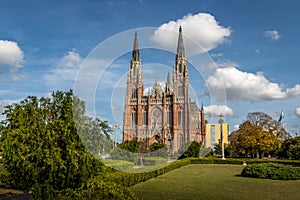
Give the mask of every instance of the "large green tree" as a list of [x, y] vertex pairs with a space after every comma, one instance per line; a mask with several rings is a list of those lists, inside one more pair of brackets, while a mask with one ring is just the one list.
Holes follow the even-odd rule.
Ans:
[[[5, 111], [6, 119], [1, 122], [1, 130], [2, 134], [1, 141], [1, 148], [3, 151], [3, 158], [4, 164], [10, 175], [10, 179], [13, 185], [18, 188], [24, 190], [37, 190], [43, 194], [43, 188], [59, 190], [66, 188], [77, 188], [88, 179], [96, 175], [101, 168], [101, 164], [85, 147], [80, 137], [84, 138], [85, 142], [91, 146], [94, 144], [92, 140], [97, 139], [109, 140], [108, 134], [111, 130], [106, 122], [97, 120], [95, 121], [85, 116], [85, 104], [78, 98], [73, 96], [72, 91], [66, 92], [57, 91], [50, 97], [43, 97], [39, 99], [33, 96], [28, 97], [17, 104], [7, 106]], [[96, 152], [98, 151], [96, 147], [92, 148]]]

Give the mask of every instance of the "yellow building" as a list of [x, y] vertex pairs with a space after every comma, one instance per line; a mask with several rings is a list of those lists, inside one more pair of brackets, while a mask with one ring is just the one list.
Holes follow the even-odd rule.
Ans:
[[222, 123], [222, 128], [220, 123], [216, 124], [206, 124], [206, 137], [205, 146], [206, 148], [214, 146], [212, 145], [220, 142], [219, 141], [221, 138], [221, 130], [223, 134], [224, 144], [228, 144], [228, 140], [229, 126], [227, 123]]

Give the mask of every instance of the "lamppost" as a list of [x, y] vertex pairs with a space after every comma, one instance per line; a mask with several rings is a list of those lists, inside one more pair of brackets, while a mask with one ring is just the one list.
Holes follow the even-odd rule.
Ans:
[[113, 146], [113, 150], [116, 146], [116, 133], [119, 128], [119, 124], [117, 123], [113, 125], [114, 129], [114, 137]]
[[221, 144], [222, 148], [221, 146], [222, 150], [222, 160], [225, 160], [224, 145], [223, 130], [224, 116], [221, 114], [220, 114], [219, 118], [220, 117], [219, 121], [220, 125], [220, 130]]

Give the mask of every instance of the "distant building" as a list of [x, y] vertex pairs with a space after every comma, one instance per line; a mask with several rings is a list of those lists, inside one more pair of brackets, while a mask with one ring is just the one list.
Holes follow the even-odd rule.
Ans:
[[181, 145], [189, 141], [205, 141], [205, 123], [203, 105], [200, 110], [196, 103], [190, 101], [189, 90], [189, 81], [188, 68], [184, 49], [182, 31], [181, 26], [179, 31], [177, 51], [172, 80], [169, 72], [166, 76], [166, 83], [163, 89], [157, 80], [151, 91], [148, 91], [148, 95], [144, 95], [144, 83], [140, 55], [138, 45], [137, 32], [135, 35], [132, 56], [128, 72], [123, 123], [123, 141], [136, 139], [136, 140], [145, 142], [147, 146], [156, 142], [167, 145], [173, 152], [177, 152]]
[[224, 144], [228, 144], [229, 126], [227, 123], [222, 123], [222, 128], [220, 123], [216, 123], [218, 124], [206, 124], [206, 136], [205, 147], [212, 147], [214, 143], [215, 144], [218, 144], [220, 139], [221, 139], [221, 130], [222, 130], [224, 142]]

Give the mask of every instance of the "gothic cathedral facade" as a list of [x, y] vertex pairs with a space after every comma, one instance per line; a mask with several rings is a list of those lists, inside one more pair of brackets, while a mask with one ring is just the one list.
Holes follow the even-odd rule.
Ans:
[[135, 33], [131, 62], [128, 72], [123, 123], [123, 141], [135, 139], [146, 143], [147, 147], [156, 142], [167, 145], [173, 152], [177, 152], [181, 145], [189, 141], [193, 141], [205, 143], [205, 123], [203, 105], [200, 110], [195, 102], [191, 102], [189, 94], [189, 79], [187, 62], [186, 60], [181, 26], [179, 30], [177, 52], [175, 61], [175, 65], [173, 69], [173, 76], [172, 81], [169, 72], [163, 89], [157, 80], [149, 94], [144, 96], [144, 86], [143, 75], [139, 50], [138, 45], [137, 33]]

